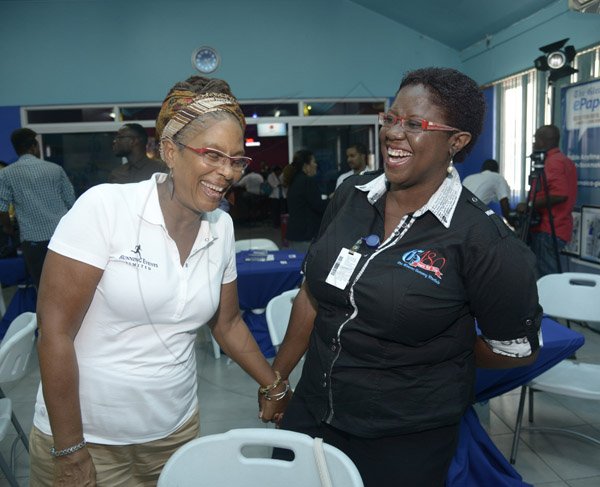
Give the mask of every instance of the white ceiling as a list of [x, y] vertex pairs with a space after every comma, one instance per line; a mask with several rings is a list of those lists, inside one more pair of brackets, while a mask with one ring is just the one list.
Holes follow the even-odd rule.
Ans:
[[355, 3], [408, 27], [459, 51], [464, 49], [499, 32], [547, 7], [558, 2], [563, 4], [566, 11], [568, 0], [416, 0], [350, 0]]

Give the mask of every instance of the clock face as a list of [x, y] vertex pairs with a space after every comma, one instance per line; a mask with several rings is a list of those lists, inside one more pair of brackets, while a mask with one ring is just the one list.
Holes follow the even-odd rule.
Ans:
[[206, 46], [204, 46], [195, 50], [192, 55], [192, 64], [194, 68], [203, 73], [210, 73], [216, 70], [219, 65], [220, 59], [218, 54], [214, 48]]

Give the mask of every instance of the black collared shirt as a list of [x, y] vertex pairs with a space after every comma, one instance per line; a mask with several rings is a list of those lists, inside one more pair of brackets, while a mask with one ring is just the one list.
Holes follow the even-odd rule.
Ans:
[[[305, 262], [306, 281], [319, 306], [301, 380], [296, 390], [306, 401], [313, 415], [337, 428], [359, 436], [372, 437], [402, 434], [457, 423], [473, 398], [474, 372], [475, 317], [484, 337], [496, 353], [524, 357], [537, 349], [541, 310], [538, 304], [533, 253], [513, 235], [500, 219], [467, 190], [462, 188], [455, 170], [422, 209], [407, 217], [384, 243], [385, 175], [362, 175], [339, 187], [326, 212], [318, 238], [310, 249]], [[363, 236], [378, 235], [382, 243], [374, 248], [362, 243], [357, 251], [363, 255], [343, 291], [325, 282], [343, 246], [350, 250]]]

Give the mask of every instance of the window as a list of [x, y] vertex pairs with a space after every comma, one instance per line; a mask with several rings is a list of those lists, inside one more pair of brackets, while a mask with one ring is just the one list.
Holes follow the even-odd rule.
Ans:
[[536, 97], [537, 76], [535, 70], [531, 70], [498, 82], [497, 87], [499, 126], [498, 142], [499, 153], [498, 158], [502, 174], [510, 185], [511, 189], [513, 202], [522, 201], [525, 197], [528, 184], [527, 177], [529, 173], [529, 161], [527, 157], [532, 149], [533, 135], [535, 131]]

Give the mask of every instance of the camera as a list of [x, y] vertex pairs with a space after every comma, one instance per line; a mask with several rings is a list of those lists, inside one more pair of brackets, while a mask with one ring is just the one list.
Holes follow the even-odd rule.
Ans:
[[543, 169], [544, 167], [545, 160], [546, 156], [546, 151], [538, 150], [534, 150], [530, 156], [529, 157], [531, 160], [531, 164], [533, 169]]

